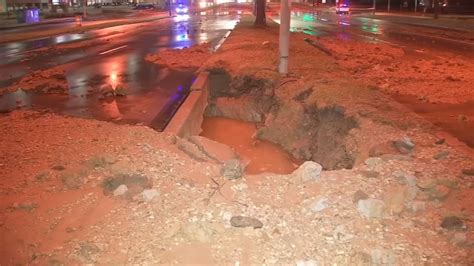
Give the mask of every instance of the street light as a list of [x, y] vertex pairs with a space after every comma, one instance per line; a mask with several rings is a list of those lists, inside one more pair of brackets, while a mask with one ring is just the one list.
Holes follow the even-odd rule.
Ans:
[[373, 0], [373, 15], [375, 15], [376, 4], [376, 0]]

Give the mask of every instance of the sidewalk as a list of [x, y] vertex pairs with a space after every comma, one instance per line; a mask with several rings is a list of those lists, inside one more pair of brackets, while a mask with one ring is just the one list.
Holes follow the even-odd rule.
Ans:
[[163, 19], [169, 17], [168, 12], [160, 12], [155, 15], [144, 18], [124, 19], [120, 19], [96, 21], [82, 21], [81, 26], [72, 25], [59, 28], [55, 29], [51, 29], [39, 31], [29, 32], [25, 32], [6, 34], [2, 34], [2, 37], [0, 39], [0, 43], [4, 43], [20, 41], [42, 38], [52, 36], [69, 33], [82, 32], [90, 30], [98, 29], [117, 26], [147, 22]]

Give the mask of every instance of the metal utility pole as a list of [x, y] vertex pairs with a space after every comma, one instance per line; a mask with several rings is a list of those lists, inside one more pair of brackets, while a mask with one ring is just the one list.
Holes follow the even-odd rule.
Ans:
[[388, 12], [390, 12], [390, 0], [388, 0], [387, 11]]
[[290, 5], [289, 0], [281, 0], [280, 7], [280, 17], [279, 40], [279, 50], [280, 54], [279, 67], [279, 74], [287, 74], [288, 72], [289, 47], [289, 43], [290, 31], [289, 33], [290, 25]]
[[376, 0], [373, 0], [373, 15], [375, 15], [376, 4]]
[[419, 1], [415, 0], [415, 6], [414, 11], [416, 14], [417, 10], [418, 2]]

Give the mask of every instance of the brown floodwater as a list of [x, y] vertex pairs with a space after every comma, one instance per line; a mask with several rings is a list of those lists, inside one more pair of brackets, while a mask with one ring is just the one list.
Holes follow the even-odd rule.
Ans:
[[226, 118], [216, 117], [210, 118], [206, 117], [202, 125], [203, 131], [200, 135], [205, 137], [227, 145], [233, 148], [241, 157], [245, 161], [250, 161], [245, 170], [246, 174], [257, 174], [267, 172], [282, 174], [288, 174], [292, 172], [299, 166], [300, 162], [293, 158], [279, 146], [268, 141], [260, 140], [255, 140], [253, 137], [257, 130], [256, 124]]

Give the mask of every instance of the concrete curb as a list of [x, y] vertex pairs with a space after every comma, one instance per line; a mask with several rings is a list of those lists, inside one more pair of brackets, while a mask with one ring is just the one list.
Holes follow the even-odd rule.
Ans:
[[209, 86], [209, 72], [201, 72], [191, 87], [191, 90], [184, 103], [180, 107], [166, 127], [163, 132], [175, 135], [184, 138], [195, 135], [199, 135], [202, 131], [201, 126], [203, 119], [203, 113], [208, 104]]

